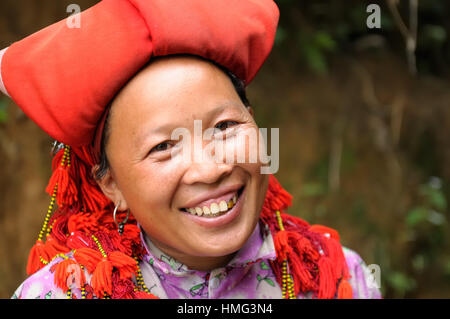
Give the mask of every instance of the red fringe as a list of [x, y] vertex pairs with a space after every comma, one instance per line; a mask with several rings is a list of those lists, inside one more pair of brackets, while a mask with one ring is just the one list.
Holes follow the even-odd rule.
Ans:
[[65, 246], [60, 244], [57, 240], [52, 237], [52, 235], [48, 235], [45, 242], [44, 249], [49, 259], [50, 260], [58, 254], [63, 253], [63, 254], [67, 253], [71, 250]]
[[336, 290], [336, 285], [334, 268], [331, 259], [323, 255], [320, 259], [318, 264], [319, 268], [319, 282], [318, 299], [330, 299], [334, 297]]
[[[269, 183], [261, 218], [269, 227], [274, 237], [274, 243], [277, 254], [278, 263], [287, 260], [291, 274], [294, 280], [294, 291], [297, 295], [301, 292], [314, 291], [318, 298], [335, 298], [338, 282], [349, 277], [348, 267], [342, 249], [338, 232], [330, 228], [319, 225], [311, 226], [306, 222], [297, 217], [284, 214], [283, 210], [291, 205], [292, 196], [283, 189], [274, 176], [270, 174]], [[282, 286], [282, 275], [280, 267], [271, 262], [278, 281]], [[278, 209], [283, 222], [284, 231], [280, 230], [275, 214]], [[349, 286], [344, 286], [347, 291]]]
[[94, 293], [97, 297], [102, 298], [104, 294], [111, 295], [112, 293], [112, 276], [113, 266], [111, 262], [107, 258], [103, 258], [97, 265], [93, 273], [91, 280], [91, 285], [94, 291]]
[[344, 279], [343, 279], [340, 284], [338, 290], [338, 294], [337, 298], [340, 299], [351, 299], [353, 298], [353, 294], [352, 287], [348, 281]]
[[97, 265], [103, 258], [100, 252], [90, 248], [81, 248], [75, 250], [73, 255], [76, 261], [87, 269], [88, 273], [93, 273]]
[[112, 251], [108, 256], [108, 258], [114, 267], [119, 271], [119, 275], [121, 280], [125, 279], [130, 278], [137, 273], [137, 268], [136, 261], [132, 258], [119, 251]]
[[70, 175], [69, 170], [72, 166], [67, 166], [67, 163], [61, 165], [65, 150], [61, 149], [55, 156], [53, 160], [53, 173], [46, 188], [46, 191], [51, 197], [55, 189], [56, 184], [57, 188], [56, 200], [58, 205], [61, 206], [66, 205], [70, 206], [78, 201], [78, 189], [74, 179], [77, 176], [70, 176], [75, 174], [77, 171], [72, 169]]
[[65, 292], [72, 287], [67, 284], [71, 284], [75, 283], [76, 288], [80, 288], [84, 286], [86, 281], [84, 273], [79, 264], [72, 259], [68, 258], [56, 264], [54, 268], [54, 281], [57, 287], [59, 287]]
[[38, 239], [31, 249], [28, 259], [27, 266], [27, 274], [30, 275], [34, 273], [40, 269], [44, 267], [44, 264], [42, 263], [41, 258], [48, 261], [50, 259], [49, 258], [45, 251], [44, 247], [44, 243], [40, 240]]

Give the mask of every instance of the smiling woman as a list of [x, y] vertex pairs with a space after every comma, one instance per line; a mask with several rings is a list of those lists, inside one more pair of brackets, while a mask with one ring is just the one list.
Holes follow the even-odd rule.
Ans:
[[[257, 126], [250, 113], [249, 108], [244, 105], [227, 75], [211, 63], [194, 57], [165, 57], [154, 61], [135, 76], [124, 88], [112, 102], [107, 126], [110, 133], [107, 141], [104, 145], [104, 151], [110, 167], [99, 181], [103, 193], [115, 203], [120, 203], [119, 209], [123, 211], [130, 210], [153, 243], [167, 254], [193, 269], [210, 270], [226, 264], [246, 241], [254, 229], [257, 222], [267, 188], [268, 176], [259, 173], [261, 163], [217, 163], [212, 158], [197, 162], [183, 160], [168, 149], [157, 149], [158, 145], [169, 138], [173, 129], [183, 125], [189, 132], [194, 130], [193, 119], [202, 121], [204, 128], [222, 126], [225, 121], [233, 122], [243, 130], [257, 130]], [[238, 190], [243, 190], [243, 198], [237, 196], [237, 203], [229, 211], [227, 201], [238, 195]], [[186, 209], [196, 209], [198, 214], [188, 214]], [[232, 147], [241, 148], [246, 146], [233, 143]], [[147, 134], [149, 130], [160, 133]]]
[[[272, 174], [261, 174], [262, 161], [250, 159], [252, 153], [261, 154], [262, 138], [244, 89], [252, 80], [270, 53], [274, 40], [279, 12], [273, 0], [218, 0], [211, 2], [200, 0], [175, 1], [167, 0], [108, 0], [81, 13], [81, 28], [69, 30], [64, 20], [9, 46], [4, 53], [0, 66], [0, 83], [22, 110], [56, 140], [52, 175], [46, 190], [51, 196], [49, 208], [35, 245], [31, 249], [27, 267], [29, 277], [19, 286], [13, 298], [379, 298], [379, 290], [371, 283], [367, 268], [357, 254], [340, 246], [338, 233], [334, 229], [308, 223], [285, 213], [292, 199]], [[209, 130], [215, 143], [223, 140], [224, 151], [212, 147], [204, 157], [206, 139], [195, 139], [199, 121], [201, 137]], [[195, 138], [173, 139], [174, 131], [181, 128]], [[244, 153], [243, 161], [229, 161], [228, 154]], [[257, 143], [246, 143], [247, 136], [254, 136]], [[188, 157], [182, 155], [186, 149], [194, 149]]]

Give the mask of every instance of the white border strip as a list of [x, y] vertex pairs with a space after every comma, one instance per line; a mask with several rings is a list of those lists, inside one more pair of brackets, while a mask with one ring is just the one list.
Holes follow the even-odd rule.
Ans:
[[2, 60], [3, 56], [7, 49], [6, 47], [5, 49], [1, 50], [0, 53], [0, 90], [1, 92], [9, 97], [9, 95], [5, 87], [2, 79], [1, 70]]

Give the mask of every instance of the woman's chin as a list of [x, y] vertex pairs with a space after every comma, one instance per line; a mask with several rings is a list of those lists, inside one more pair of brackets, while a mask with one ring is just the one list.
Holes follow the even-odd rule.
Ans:
[[205, 236], [202, 238], [200, 237], [193, 246], [196, 250], [198, 254], [202, 256], [217, 257], [226, 256], [232, 254], [241, 249], [251, 235], [254, 229], [255, 228], [250, 226], [243, 229], [233, 230], [220, 234]]

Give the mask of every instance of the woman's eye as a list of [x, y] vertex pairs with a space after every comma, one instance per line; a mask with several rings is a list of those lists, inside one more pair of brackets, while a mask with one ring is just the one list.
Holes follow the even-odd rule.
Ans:
[[167, 142], [162, 142], [164, 143], [161, 143], [157, 145], [150, 150], [150, 153], [157, 152], [159, 152], [167, 150], [170, 146], [171, 145]]
[[236, 121], [226, 120], [228, 121], [224, 121], [219, 123], [214, 127], [217, 128], [222, 131], [227, 129], [228, 127], [238, 124]]

